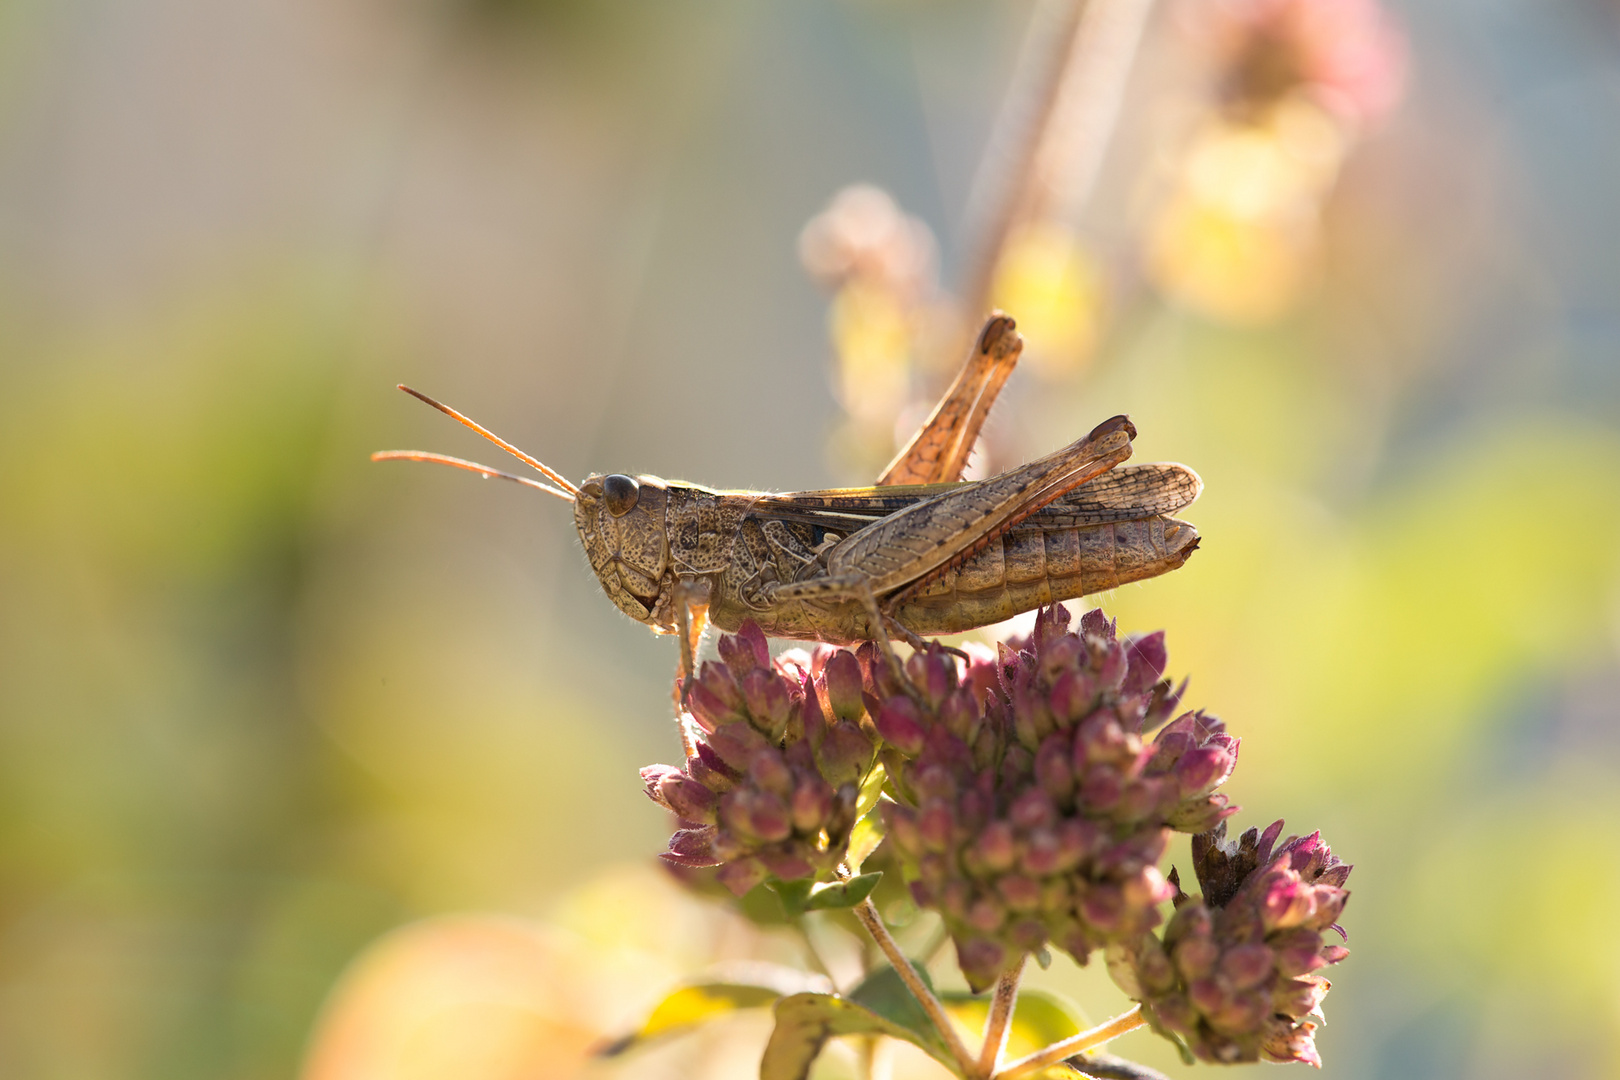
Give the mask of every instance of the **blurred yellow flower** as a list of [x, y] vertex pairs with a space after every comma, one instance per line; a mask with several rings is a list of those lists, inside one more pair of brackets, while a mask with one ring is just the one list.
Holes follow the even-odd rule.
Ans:
[[1038, 374], [1053, 378], [1067, 376], [1085, 365], [1098, 341], [1104, 298], [1102, 277], [1097, 265], [1072, 230], [1052, 221], [1041, 221], [1025, 226], [1007, 240], [992, 287], [992, 306], [1015, 313], [1027, 343], [1023, 361]]
[[905, 305], [893, 291], [867, 279], [855, 278], [844, 285], [834, 298], [828, 318], [837, 361], [837, 393], [846, 410], [859, 421], [881, 424], [885, 432], [910, 393], [911, 353], [911, 322]]
[[1147, 235], [1147, 270], [1156, 284], [1175, 301], [1222, 321], [1250, 324], [1272, 320], [1290, 309], [1309, 277], [1315, 255], [1320, 207], [1336, 179], [1347, 145], [1334, 120], [1304, 98], [1291, 98], [1278, 105], [1257, 122], [1214, 122], [1199, 131], [1184, 155], [1173, 193], [1159, 212]]
[[576, 1075], [586, 1064], [589, 1048], [603, 1035], [591, 1014], [591, 997], [576, 992], [581, 981], [591, 978], [590, 965], [582, 950], [540, 925], [502, 916], [468, 915], [432, 919], [399, 929], [366, 949], [339, 983], [318, 1026], [302, 1080], [438, 1080], [474, 1076], [487, 1080], [555, 1080]]

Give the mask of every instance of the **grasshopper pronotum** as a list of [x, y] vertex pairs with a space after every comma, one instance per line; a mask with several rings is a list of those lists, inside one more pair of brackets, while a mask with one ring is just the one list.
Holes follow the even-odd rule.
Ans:
[[1199, 545], [1193, 526], [1168, 516], [1196, 499], [1202, 481], [1184, 465], [1165, 463], [1121, 467], [1136, 433], [1127, 417], [1114, 416], [1065, 449], [982, 481], [959, 481], [980, 428], [1023, 347], [1012, 319], [998, 313], [987, 321], [962, 372], [929, 418], [872, 487], [783, 493], [719, 490], [649, 475], [593, 475], [577, 485], [464, 416], [406, 386], [401, 388], [480, 433], [548, 477], [549, 484], [444, 455], [413, 451], [381, 451], [372, 458], [433, 461], [532, 486], [574, 503], [575, 526], [602, 588], [621, 611], [661, 633], [680, 633], [683, 675], [693, 671], [693, 651], [706, 621], [731, 632], [752, 617], [767, 635], [839, 643], [874, 640], [893, 664], [890, 633], [920, 647], [922, 637], [971, 630], [1044, 605], [1167, 573], [1181, 566]]

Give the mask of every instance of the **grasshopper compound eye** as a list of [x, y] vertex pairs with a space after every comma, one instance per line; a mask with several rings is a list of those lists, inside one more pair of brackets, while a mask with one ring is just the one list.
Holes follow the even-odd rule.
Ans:
[[634, 478], [621, 474], [611, 474], [603, 479], [602, 483], [606, 507], [613, 518], [621, 517], [629, 512], [636, 506], [639, 496], [639, 484]]

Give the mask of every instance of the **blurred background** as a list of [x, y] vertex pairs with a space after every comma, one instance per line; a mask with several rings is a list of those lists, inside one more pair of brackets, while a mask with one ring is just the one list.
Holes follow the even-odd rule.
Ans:
[[[1608, 0], [1097, 0], [1077, 31], [1071, 5], [979, 0], [665, 0], [8, 0], [0, 5], [0, 1073], [9, 1078], [567, 1077], [600, 1036], [625, 1029], [670, 985], [720, 959], [793, 957], [793, 943], [682, 894], [655, 866], [669, 825], [639, 791], [638, 765], [679, 759], [668, 690], [676, 648], [618, 614], [599, 592], [560, 503], [449, 471], [367, 462], [370, 450], [407, 445], [500, 462], [496, 450], [392, 389], [404, 381], [451, 402], [570, 476], [625, 470], [776, 491], [869, 481], [952, 373], [985, 305], [1006, 306], [1030, 343], [981, 448], [981, 472], [1051, 451], [1118, 411], [1134, 416], [1139, 460], [1180, 459], [1202, 473], [1201, 552], [1179, 573], [1098, 598], [1126, 631], [1168, 629], [1172, 672], [1246, 741], [1231, 792], [1244, 828], [1284, 816], [1355, 863], [1349, 945], [1318, 1041], [1332, 1078], [1620, 1077], [1620, 540], [1620, 7]], [[586, 1075], [753, 1076], [769, 1016], [758, 1012]], [[1103, 1017], [1123, 1004], [1104, 973], [1059, 963], [1038, 978]], [[1184, 1076], [1168, 1046], [1139, 1031], [1116, 1050]]]

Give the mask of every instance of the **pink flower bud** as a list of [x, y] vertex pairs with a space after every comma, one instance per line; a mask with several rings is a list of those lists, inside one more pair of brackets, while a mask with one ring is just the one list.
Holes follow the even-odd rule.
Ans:
[[727, 704], [706, 685], [700, 682], [693, 684], [688, 700], [691, 714], [705, 732], [713, 732], [721, 727], [739, 723], [746, 719], [739, 708], [734, 708]]
[[801, 777], [793, 792], [791, 814], [794, 828], [802, 834], [814, 835], [833, 810], [834, 790], [820, 777]]
[[838, 650], [829, 657], [825, 665], [824, 677], [829, 706], [836, 717], [846, 721], [857, 721], [865, 711], [862, 695], [863, 689], [863, 678], [860, 665], [853, 654], [845, 650]]
[[981, 933], [990, 934], [998, 930], [1006, 920], [1006, 908], [992, 898], [985, 896], [978, 899], [970, 905], [965, 920], [968, 925]]
[[1082, 616], [1079, 630], [1082, 635], [1092, 637], [1111, 642], [1115, 639], [1117, 622], [1106, 617], [1099, 607], [1088, 611]]
[[771, 875], [782, 881], [791, 881], [813, 876], [816, 868], [806, 859], [796, 853], [766, 850], [757, 857]]
[[1036, 755], [1035, 768], [1037, 780], [1048, 795], [1057, 802], [1067, 802], [1073, 793], [1074, 775], [1070, 760], [1072, 753], [1072, 742], [1065, 734], [1055, 733], [1043, 741]]
[[754, 754], [769, 746], [763, 736], [746, 724], [734, 724], [716, 729], [705, 737], [705, 742], [725, 765], [741, 774], [746, 770]]
[[1026, 791], [1015, 800], [1009, 809], [1009, 818], [1016, 828], [1026, 831], [1042, 827], [1051, 827], [1057, 822], [1057, 810], [1050, 797], [1043, 791], [1037, 788]]
[[758, 750], [750, 757], [746, 772], [746, 781], [761, 789], [785, 798], [791, 794], [794, 783], [794, 777], [781, 752], [772, 747], [766, 746]]
[[1017, 856], [1012, 826], [1006, 821], [993, 821], [982, 830], [977, 840], [974, 850], [977, 861], [987, 872], [998, 873], [1011, 869]]
[[1146, 693], [1159, 681], [1167, 664], [1167, 654], [1164, 631], [1159, 631], [1140, 637], [1133, 637], [1126, 643], [1127, 671], [1121, 689], [1121, 694], [1130, 695]]
[[1279, 982], [1273, 993], [1273, 1005], [1276, 1012], [1296, 1020], [1304, 1018], [1317, 1010], [1331, 985], [1327, 979], [1316, 976], [1304, 976]]
[[658, 781], [658, 800], [670, 809], [683, 821], [707, 824], [715, 824], [718, 797], [703, 785], [678, 772], [666, 775]]
[[1211, 977], [1221, 956], [1219, 946], [1208, 937], [1196, 936], [1186, 938], [1176, 945], [1173, 951], [1174, 964], [1183, 979], [1190, 981]]
[[765, 867], [754, 858], [741, 861], [728, 863], [717, 874], [717, 879], [735, 895], [741, 897], [763, 881], [767, 875]]
[[996, 889], [1011, 910], [1024, 912], [1038, 910], [1040, 903], [1040, 888], [1036, 881], [1022, 875], [1013, 874], [1003, 876], [997, 881]]
[[1253, 943], [1236, 946], [1227, 950], [1220, 958], [1220, 972], [1236, 989], [1245, 990], [1259, 986], [1271, 979], [1274, 970], [1272, 950], [1264, 944]]
[[954, 820], [950, 804], [945, 799], [932, 799], [922, 808], [917, 820], [918, 834], [924, 850], [942, 853], [948, 849], [954, 829]]
[[922, 751], [925, 739], [925, 733], [917, 707], [910, 699], [902, 696], [891, 698], [884, 702], [876, 717], [876, 727], [883, 739], [904, 754], [914, 757]]

